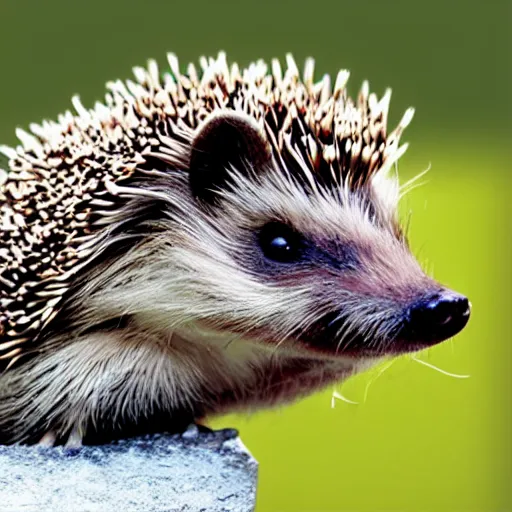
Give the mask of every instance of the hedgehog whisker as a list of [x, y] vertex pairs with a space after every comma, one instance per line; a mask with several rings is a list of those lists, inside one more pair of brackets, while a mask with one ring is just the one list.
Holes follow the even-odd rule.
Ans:
[[470, 377], [470, 375], [466, 374], [456, 374], [442, 369], [432, 364], [425, 361], [421, 360], [414, 356], [411, 356], [410, 359], [417, 362], [442, 374], [451, 377], [461, 379], [465, 379]]
[[399, 201], [400, 200], [415, 189], [420, 187], [428, 183], [428, 181], [421, 181], [412, 185], [400, 193], [399, 197]]
[[415, 185], [414, 188], [419, 185], [416, 182], [423, 177], [429, 172], [431, 168], [431, 164], [429, 163], [428, 167], [424, 170], [419, 173], [412, 178], [407, 181], [400, 186], [400, 191], [402, 195], [399, 197], [403, 197], [403, 195], [407, 194], [410, 189], [411, 185]]

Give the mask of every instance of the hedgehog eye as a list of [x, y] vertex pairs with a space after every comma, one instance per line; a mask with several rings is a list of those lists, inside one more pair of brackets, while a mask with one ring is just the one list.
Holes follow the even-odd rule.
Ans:
[[302, 236], [285, 224], [277, 223], [269, 223], [263, 227], [259, 235], [259, 243], [265, 257], [273, 261], [283, 263], [287, 263], [295, 261], [300, 257], [302, 246]]

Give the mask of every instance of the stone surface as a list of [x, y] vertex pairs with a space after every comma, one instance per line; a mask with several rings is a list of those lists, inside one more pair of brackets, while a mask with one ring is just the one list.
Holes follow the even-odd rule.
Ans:
[[223, 430], [210, 433], [199, 433], [194, 426], [182, 435], [156, 435], [126, 440], [103, 446], [91, 446], [75, 449], [16, 446], [0, 446], [0, 511], [5, 512], [131, 512], [162, 511], [246, 512], [254, 510], [256, 492], [257, 464], [241, 442], [235, 430]]

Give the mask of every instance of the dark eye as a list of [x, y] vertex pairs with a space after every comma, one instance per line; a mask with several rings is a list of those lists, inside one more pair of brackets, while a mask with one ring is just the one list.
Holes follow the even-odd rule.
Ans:
[[300, 258], [302, 246], [302, 239], [301, 235], [288, 226], [280, 223], [269, 223], [262, 228], [259, 237], [259, 242], [265, 257], [276, 262], [287, 263], [295, 261]]

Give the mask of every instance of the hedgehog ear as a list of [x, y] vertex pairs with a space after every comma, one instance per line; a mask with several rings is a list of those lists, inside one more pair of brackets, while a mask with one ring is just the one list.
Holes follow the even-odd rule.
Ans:
[[228, 110], [225, 110], [206, 119], [198, 129], [192, 143], [189, 170], [189, 181], [193, 196], [209, 204], [215, 204], [217, 196], [216, 192], [226, 187], [230, 179], [230, 168], [234, 167], [240, 173], [257, 172], [270, 161], [271, 155], [269, 145], [254, 119], [247, 115]]

